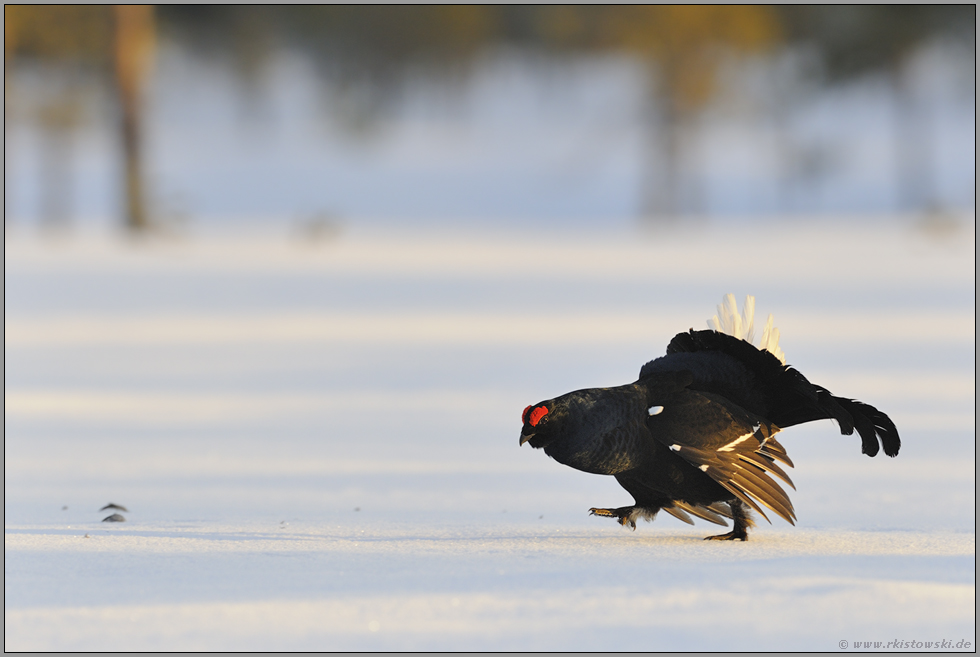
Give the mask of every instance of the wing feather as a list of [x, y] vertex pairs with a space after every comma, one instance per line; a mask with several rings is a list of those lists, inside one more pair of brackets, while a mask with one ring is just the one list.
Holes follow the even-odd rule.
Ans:
[[[796, 518], [793, 503], [777, 479], [795, 489], [793, 482], [777, 461], [789, 467], [793, 465], [783, 447], [774, 437], [779, 428], [751, 414], [725, 398], [711, 393], [687, 389], [673, 394], [662, 402], [663, 412], [648, 418], [647, 426], [652, 436], [689, 463], [706, 474], [769, 521], [763, 506], [794, 525]], [[701, 514], [691, 510], [697, 506], [688, 504], [683, 510], [703, 518]], [[708, 509], [706, 513], [717, 516], [717, 510]]]
[[771, 524], [771, 521], [765, 513], [759, 506], [753, 498], [750, 493], [733, 481], [718, 481], [722, 486], [731, 492], [739, 499], [758, 512], [765, 520]]
[[795, 490], [795, 485], [790, 478], [780, 466], [776, 465], [772, 459], [768, 457], [761, 451], [747, 454], [740, 454], [739, 458], [744, 461], [752, 464], [770, 473], [774, 474]]
[[727, 504], [720, 502], [716, 502], [706, 506], [706, 508], [719, 515], [729, 519], [733, 519], [733, 514], [731, 508]]
[[675, 506], [666, 506], [662, 509], [667, 513], [688, 524], [692, 525], [695, 523], [688, 514], [675, 503]]
[[709, 522], [723, 526], [728, 526], [722, 515], [726, 515], [730, 517], [731, 513], [729, 509], [727, 514], [722, 514], [719, 509], [713, 509], [714, 505], [708, 506], [687, 504], [686, 502], [674, 500], [674, 505], [693, 515]]

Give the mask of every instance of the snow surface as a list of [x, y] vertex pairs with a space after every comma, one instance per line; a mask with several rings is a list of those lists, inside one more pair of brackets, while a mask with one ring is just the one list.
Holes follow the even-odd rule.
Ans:
[[[835, 650], [861, 641], [975, 641], [975, 233], [972, 216], [951, 234], [898, 222], [777, 224], [614, 233], [349, 231], [319, 242], [281, 234], [201, 234], [142, 240], [90, 234], [44, 239], [10, 231], [5, 238], [5, 650], [749, 650]], [[757, 297], [756, 318], [774, 314], [788, 362], [835, 393], [872, 403], [892, 415], [904, 440], [898, 458], [861, 456], [859, 438], [841, 436], [830, 421], [789, 429], [779, 436], [793, 459], [798, 527], [762, 521], [748, 543], [703, 542], [719, 528], [702, 522], [691, 528], [665, 514], [631, 532], [586, 510], [632, 501], [613, 479], [573, 471], [518, 443], [522, 408], [571, 389], [628, 383], [677, 331], [703, 327], [726, 292]], [[127, 506], [126, 523], [101, 523], [108, 501]]]

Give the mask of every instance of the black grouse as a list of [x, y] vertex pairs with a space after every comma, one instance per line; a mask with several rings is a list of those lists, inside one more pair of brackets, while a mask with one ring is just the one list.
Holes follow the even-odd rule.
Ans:
[[680, 333], [671, 340], [664, 356], [644, 364], [635, 383], [617, 387], [579, 390], [525, 408], [520, 444], [529, 443], [561, 463], [586, 472], [613, 475], [636, 502], [630, 507], [589, 509], [592, 515], [611, 517], [634, 529], [638, 518], [652, 520], [661, 509], [692, 525], [691, 515], [727, 527], [726, 517], [733, 520], [732, 531], [709, 539], [747, 540], [751, 508], [767, 519], [764, 506], [794, 525], [795, 513], [788, 495], [773, 477], [795, 488], [781, 465], [794, 465], [775, 435], [780, 429], [820, 419], [835, 419], [843, 435], [859, 432], [863, 453], [875, 457], [880, 444], [891, 458], [899, 453], [900, 439], [895, 425], [886, 414], [865, 403], [832, 395], [827, 389], [809, 382], [799, 371], [786, 365], [770, 315], [759, 348], [753, 346], [754, 297], [747, 297], [741, 317], [733, 295], [728, 295], [706, 330]]

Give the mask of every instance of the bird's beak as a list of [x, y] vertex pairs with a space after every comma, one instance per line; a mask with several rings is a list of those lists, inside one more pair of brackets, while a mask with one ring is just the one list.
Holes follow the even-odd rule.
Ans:
[[522, 433], [520, 438], [520, 442], [519, 445], [522, 446], [527, 442], [534, 437], [535, 433], [527, 434]]

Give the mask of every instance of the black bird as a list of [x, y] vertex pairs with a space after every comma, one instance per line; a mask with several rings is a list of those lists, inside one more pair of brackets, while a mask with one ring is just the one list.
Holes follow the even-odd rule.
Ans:
[[835, 420], [844, 436], [859, 432], [864, 455], [876, 456], [880, 442], [887, 456], [897, 456], [901, 444], [896, 427], [886, 414], [865, 403], [835, 396], [785, 363], [770, 314], [759, 349], [752, 345], [754, 298], [748, 296], [741, 317], [733, 295], [727, 296], [709, 330], [682, 332], [671, 340], [664, 356], [644, 364], [635, 383], [617, 387], [578, 390], [525, 408], [520, 444], [529, 443], [561, 463], [586, 472], [613, 475], [636, 502], [630, 507], [589, 509], [592, 515], [612, 517], [634, 529], [638, 518], [652, 520], [661, 509], [692, 525], [691, 515], [727, 527], [725, 517], [733, 519], [732, 531], [708, 539], [747, 540], [752, 508], [769, 521], [762, 507], [767, 507], [793, 525], [796, 517], [791, 501], [774, 477], [796, 489], [781, 465], [794, 466], [775, 434], [782, 428], [821, 419]]

